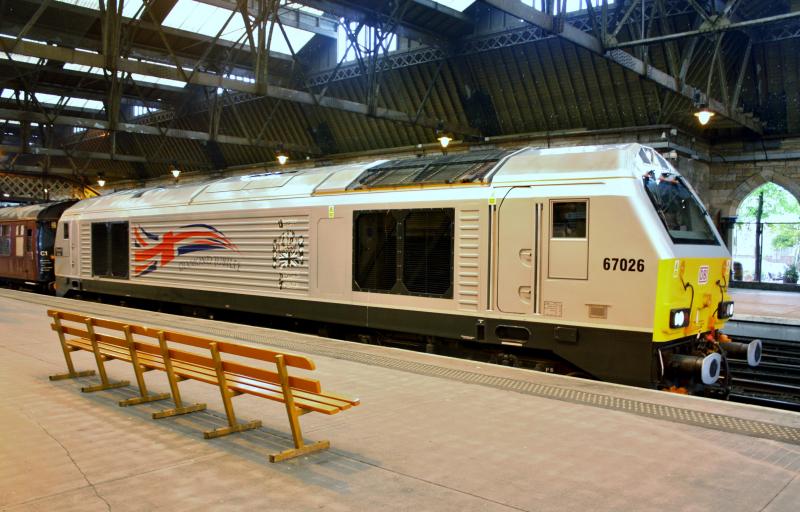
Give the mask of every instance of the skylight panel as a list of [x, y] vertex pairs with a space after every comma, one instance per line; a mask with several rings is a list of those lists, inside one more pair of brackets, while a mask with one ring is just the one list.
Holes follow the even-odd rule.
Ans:
[[[139, 17], [143, 11], [144, 0], [125, 0], [123, 7], [123, 16], [129, 18]], [[69, 4], [94, 10], [99, 10], [99, 2], [96, 0], [56, 0], [59, 2]]]
[[36, 65], [43, 59], [37, 57], [33, 57], [21, 55], [15, 53], [7, 54], [3, 51], [0, 55], [0, 59], [8, 60], [10, 54], [10, 59], [19, 62]]
[[[569, 13], [571, 12], [575, 12], [587, 9], [586, 0], [566, 0], [566, 8], [565, 12]], [[538, 10], [541, 5], [540, 4], [536, 5], [539, 0], [519, 0], [525, 4], [533, 7]], [[593, 1], [592, 5], [596, 8], [599, 8], [596, 1]], [[608, 5], [614, 4], [614, 0], [608, 0]]]
[[311, 14], [318, 16], [322, 16], [324, 13], [323, 11], [298, 3], [285, 0], [282, 3], [282, 7], [293, 10], [299, 10]]
[[[356, 43], [359, 50], [363, 56], [371, 54], [375, 48], [375, 31], [380, 29], [364, 25], [359, 29], [358, 22], [349, 22], [349, 25], [345, 26], [347, 22], [341, 18], [337, 30], [337, 57], [340, 61], [344, 57], [345, 62], [357, 60], [357, 51], [348, 35], [348, 27], [350, 32], [355, 34]], [[382, 54], [386, 51], [395, 51], [397, 48], [397, 37], [393, 34], [387, 34], [377, 51]]]
[[[104, 108], [103, 103], [100, 101], [81, 98], [62, 98], [61, 96], [44, 93], [35, 93], [35, 97], [38, 102], [42, 104], [51, 105], [65, 104], [73, 109], [90, 110], [94, 110], [98, 111]], [[7, 99], [14, 98], [17, 92], [12, 89], [3, 89], [2, 93], [0, 93], [0, 97]], [[24, 93], [20, 92], [20, 96], [24, 96]]]
[[[231, 17], [231, 11], [225, 8], [213, 6], [193, 0], [179, 0], [163, 22], [164, 26], [192, 32], [212, 38], [216, 36], [224, 26], [220, 39], [233, 42], [243, 41], [247, 47], [249, 43], [242, 14], [237, 11], [225, 27], [226, 22]], [[292, 48], [297, 53], [315, 34], [289, 26], [284, 26]], [[275, 27], [272, 32], [270, 47], [271, 51], [287, 54], [291, 54], [288, 44], [279, 28]], [[258, 28], [253, 31], [254, 40], [258, 39]]]
[[474, 3], [475, 0], [433, 0], [434, 2], [450, 8], [459, 12], [463, 12], [467, 8]]

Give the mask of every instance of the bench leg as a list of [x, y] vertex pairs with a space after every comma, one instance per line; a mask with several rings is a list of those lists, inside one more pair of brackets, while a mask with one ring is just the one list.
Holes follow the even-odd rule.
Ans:
[[149, 394], [144, 377], [144, 372], [139, 363], [138, 354], [136, 350], [135, 344], [130, 327], [126, 325], [123, 328], [128, 344], [129, 351], [140, 394], [140, 396], [118, 401], [120, 407], [137, 405], [150, 402], [168, 399], [172, 396], [169, 393]]
[[75, 371], [62, 374], [51, 375], [48, 377], [50, 381], [56, 381], [68, 379], [72, 379], [82, 377], [93, 376], [97, 373], [93, 370], [87, 370], [85, 371]]
[[98, 384], [98, 385], [82, 387], [81, 391], [85, 393], [89, 393], [94, 392], [125, 387], [130, 385], [130, 381], [118, 381], [116, 382], [108, 382], [105, 384]]
[[54, 381], [77, 378], [96, 375], [94, 370], [80, 371], [75, 370], [71, 355], [72, 350], [67, 346], [65, 337], [59, 316], [55, 315], [54, 318], [54, 326], [59, 338], [60, 343], [67, 366], [68, 372], [63, 374], [57, 374], [49, 376], [49, 380]]
[[153, 413], [152, 416], [153, 419], [159, 419], [201, 411], [206, 409], [206, 404], [200, 403], [187, 406], [178, 405], [177, 402], [175, 408], [168, 409]]
[[228, 387], [220, 354], [216, 342], [211, 342], [210, 347], [220, 390], [228, 422], [228, 426], [204, 432], [204, 439], [211, 439], [220, 437], [234, 433], [260, 428], [263, 423], [259, 420], [242, 423], [237, 422], [232, 402], [232, 392]]
[[83, 387], [80, 391], [87, 393], [124, 387], [130, 385], [130, 381], [123, 381], [113, 382], [109, 381], [104, 365], [105, 357], [100, 353], [93, 325], [93, 321], [90, 317], [86, 322], [87, 331], [93, 348], [93, 351], [101, 380], [101, 384], [93, 386]]
[[206, 404], [200, 403], [188, 406], [184, 406], [181, 399], [180, 392], [177, 379], [172, 366], [166, 339], [166, 335], [163, 331], [159, 331], [158, 336], [164, 364], [171, 390], [171, 395], [175, 404], [174, 408], [163, 410], [152, 414], [152, 419], [160, 419], [200, 411], [206, 409]]
[[259, 419], [244, 423], [238, 423], [232, 426], [222, 427], [212, 430], [204, 432], [204, 439], [211, 439], [220, 437], [234, 433], [261, 428], [262, 423]]
[[118, 403], [120, 407], [130, 406], [142, 404], [156, 401], [165, 400], [171, 398], [170, 393], [162, 393], [158, 394], [147, 394], [143, 396], [129, 398], [129, 399], [119, 401]]
[[284, 396], [284, 400], [292, 434], [294, 444], [294, 448], [275, 454], [271, 454], [269, 458], [270, 462], [274, 463], [330, 448], [330, 441], [321, 441], [306, 445], [303, 438], [298, 417], [304, 413], [294, 406], [293, 394], [289, 385], [289, 380], [288, 373], [283, 355], [276, 355], [276, 364]]
[[329, 441], [320, 441], [310, 444], [304, 445], [299, 448], [290, 449], [274, 454], [270, 454], [269, 459], [271, 463], [279, 462], [304, 455], [327, 449], [331, 446]]

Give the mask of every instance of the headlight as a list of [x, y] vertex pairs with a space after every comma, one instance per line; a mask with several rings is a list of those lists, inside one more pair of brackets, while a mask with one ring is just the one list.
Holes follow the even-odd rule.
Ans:
[[671, 310], [670, 315], [670, 328], [675, 329], [686, 327], [689, 323], [690, 317], [690, 310], [687, 308], [683, 308], [681, 309], [675, 309]]
[[734, 313], [734, 301], [723, 301], [719, 303], [717, 317], [720, 319], [724, 319], [731, 318]]

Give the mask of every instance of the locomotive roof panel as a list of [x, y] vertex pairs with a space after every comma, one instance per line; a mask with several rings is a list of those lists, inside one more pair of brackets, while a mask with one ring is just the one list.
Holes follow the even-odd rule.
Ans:
[[58, 201], [53, 202], [30, 205], [0, 208], [0, 221], [15, 220], [58, 220], [62, 211], [74, 203], [76, 201]]
[[651, 165], [640, 155], [657, 164], [660, 158], [655, 151], [638, 144], [548, 148], [526, 148], [518, 150], [484, 150], [450, 155], [374, 161], [304, 169], [290, 169], [219, 179], [198, 183], [121, 191], [82, 201], [71, 209], [69, 213], [110, 211], [117, 212], [162, 207], [173, 207], [311, 197], [319, 195], [395, 190], [399, 192], [431, 186], [461, 188], [465, 185], [515, 186], [519, 184], [607, 178], [633, 178], [640, 174], [638, 167]]
[[371, 167], [363, 172], [348, 186], [346, 190], [360, 190], [378, 188], [454, 184], [484, 183], [491, 172], [502, 159], [511, 154], [513, 150], [490, 149], [442, 156], [433, 155], [387, 161]]
[[492, 178], [492, 184], [498, 186], [519, 184], [525, 182], [535, 182], [556, 180], [619, 177], [635, 177], [638, 173], [633, 167], [628, 165], [635, 153], [641, 146], [637, 144], [547, 148], [543, 149], [532, 148], [518, 152], [507, 160]]

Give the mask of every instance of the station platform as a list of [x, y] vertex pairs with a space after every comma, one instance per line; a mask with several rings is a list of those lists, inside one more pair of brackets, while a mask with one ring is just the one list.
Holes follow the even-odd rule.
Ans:
[[[4, 511], [180, 510], [485, 511], [589, 510], [594, 511], [796, 511], [800, 498], [800, 414], [584, 380], [382, 347], [356, 344], [254, 327], [2, 290], [0, 294], [0, 509]], [[225, 422], [218, 388], [191, 381], [180, 383], [184, 400], [208, 403], [208, 411], [155, 421], [149, 414], [163, 407], [157, 403], [121, 408], [116, 401], [136, 394], [132, 387], [87, 394], [79, 389], [97, 377], [50, 382], [47, 375], [64, 371], [63, 355], [45, 313], [48, 306], [116, 319], [271, 346], [311, 356], [317, 364], [316, 375], [327, 389], [362, 398], [362, 405], [333, 416], [309, 414], [301, 419], [307, 440], [330, 439], [330, 450], [271, 465], [266, 455], [292, 445], [283, 405], [243, 395], [234, 400], [241, 420], [262, 419], [263, 428], [208, 441], [201, 432]], [[129, 365], [114, 361], [106, 364], [111, 378], [135, 380]], [[169, 390], [163, 373], [147, 373], [148, 385], [155, 393]], [[75, 352], [77, 369], [94, 368], [89, 353]]]
[[739, 320], [800, 326], [800, 293], [796, 292], [756, 290], [731, 288], [729, 291], [735, 303], [735, 312], [734, 319]]

